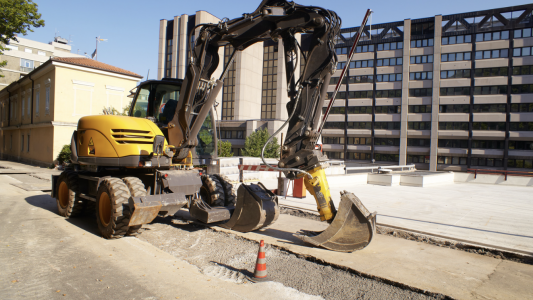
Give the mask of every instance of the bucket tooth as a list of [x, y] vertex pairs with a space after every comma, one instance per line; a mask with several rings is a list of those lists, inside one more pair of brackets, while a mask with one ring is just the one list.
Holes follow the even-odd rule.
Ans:
[[302, 231], [294, 236], [310, 244], [335, 251], [344, 252], [350, 252], [365, 248], [371, 241], [375, 233], [376, 213], [370, 213], [358, 198], [352, 193], [345, 191], [341, 193], [341, 199], [339, 207], [335, 217], [327, 229], [321, 232], [316, 232]]
[[273, 224], [279, 216], [279, 209], [277, 196], [273, 194], [270, 190], [266, 189], [262, 183], [247, 185], [241, 184], [237, 193], [237, 202], [233, 213], [230, 219], [227, 223], [220, 225], [225, 228], [243, 232], [250, 232]]

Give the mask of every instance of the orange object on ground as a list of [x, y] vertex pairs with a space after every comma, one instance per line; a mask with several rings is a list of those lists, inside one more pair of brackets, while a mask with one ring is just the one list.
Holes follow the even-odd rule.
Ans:
[[293, 190], [293, 197], [300, 198], [305, 198], [306, 196], [306, 188], [304, 183], [304, 179], [303, 177], [298, 179], [293, 180], [293, 185], [294, 183]]
[[261, 240], [255, 269], [253, 278], [250, 279], [253, 281], [268, 281], [267, 276], [266, 261], [264, 240]]

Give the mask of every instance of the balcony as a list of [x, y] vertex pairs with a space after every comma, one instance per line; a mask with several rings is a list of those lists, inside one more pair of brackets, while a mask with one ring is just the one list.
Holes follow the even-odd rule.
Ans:
[[34, 67], [25, 67], [21, 66], [20, 69], [21, 72], [24, 72], [28, 73], [34, 70]]

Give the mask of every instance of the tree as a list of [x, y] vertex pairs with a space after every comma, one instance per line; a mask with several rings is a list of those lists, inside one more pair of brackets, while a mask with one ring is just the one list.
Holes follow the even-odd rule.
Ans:
[[109, 107], [104, 107], [102, 113], [105, 115], [116, 115], [127, 116], [129, 115], [129, 111], [131, 107], [132, 101], [130, 101], [128, 105], [124, 107], [122, 112], [120, 112], [115, 108], [111, 106]]
[[62, 149], [58, 155], [56, 159], [59, 163], [60, 164], [66, 163], [70, 162], [71, 156], [71, 148], [70, 144], [65, 144]]
[[[0, 55], [3, 55], [6, 49], [4, 46], [8, 44], [11, 39], [17, 41], [16, 34], [26, 35], [28, 30], [33, 32], [32, 26], [33, 27], [37, 28], [45, 25], [44, 20], [40, 20], [41, 16], [37, 9], [38, 5], [31, 0], [0, 0]], [[8, 61], [0, 61], [0, 68], [6, 65]], [[1, 74], [0, 77], [4, 77]]]
[[231, 142], [227, 141], [223, 141], [219, 140], [218, 143], [218, 156], [221, 157], [231, 157], [233, 156], [233, 152], [231, 152]]
[[[245, 141], [245, 146], [243, 150], [243, 155], [245, 156], [260, 157], [263, 146], [265, 145], [270, 135], [265, 127], [264, 129], [258, 130], [252, 133]], [[278, 142], [275, 136], [270, 143], [266, 146], [264, 154], [265, 158], [279, 158], [279, 147]]]

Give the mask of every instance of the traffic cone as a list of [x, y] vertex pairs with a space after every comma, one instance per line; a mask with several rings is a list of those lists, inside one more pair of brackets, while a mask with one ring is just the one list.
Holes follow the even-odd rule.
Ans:
[[267, 276], [266, 262], [265, 253], [265, 249], [264, 240], [261, 240], [255, 269], [254, 273], [254, 277], [250, 279], [255, 282], [259, 282], [268, 281]]

